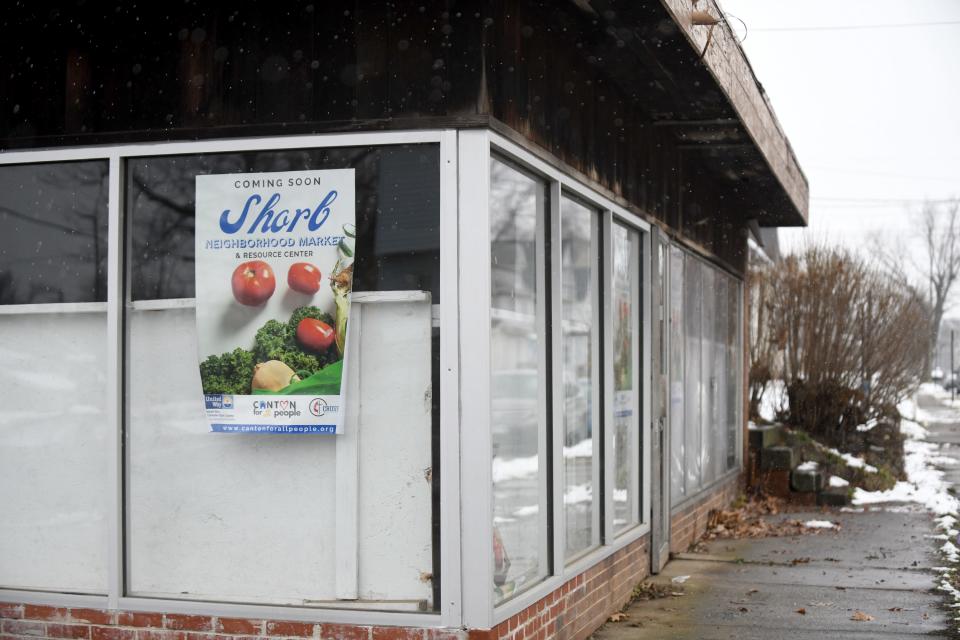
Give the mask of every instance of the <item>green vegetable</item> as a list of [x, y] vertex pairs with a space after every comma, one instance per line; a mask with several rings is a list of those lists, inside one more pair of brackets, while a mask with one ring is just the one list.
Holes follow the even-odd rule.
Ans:
[[289, 334], [295, 340], [297, 327], [301, 320], [305, 318], [310, 318], [322, 321], [330, 326], [334, 326], [334, 321], [331, 315], [314, 306], [305, 306], [295, 309], [288, 324]]
[[253, 352], [256, 362], [260, 363], [272, 360], [279, 360], [295, 371], [304, 370], [312, 372], [317, 370], [320, 366], [318, 359], [311, 355], [303, 352], [298, 346], [287, 324], [274, 320], [270, 320], [256, 332]]
[[293, 383], [278, 391], [267, 391], [255, 390], [254, 394], [305, 395], [336, 395], [340, 393], [343, 360], [339, 360], [318, 371], [309, 377]]
[[252, 350], [236, 349], [232, 352], [216, 356], [211, 354], [200, 366], [202, 384], [204, 393], [215, 393], [245, 395], [250, 393], [255, 364], [276, 360], [282, 362], [304, 379], [309, 378], [339, 357], [333, 347], [322, 353], [307, 353], [296, 339], [296, 328], [302, 318], [313, 318], [334, 326], [334, 318], [313, 305], [296, 308], [287, 323], [270, 319], [256, 333]]
[[271, 360], [283, 360], [276, 355], [286, 350], [289, 337], [289, 330], [287, 324], [271, 319], [266, 322], [257, 332], [255, 338], [255, 344], [253, 352], [257, 362], [265, 362]]
[[238, 348], [233, 351], [219, 356], [211, 355], [200, 365], [203, 392], [209, 394], [229, 394], [244, 395], [250, 393], [252, 379], [255, 362], [253, 352]]

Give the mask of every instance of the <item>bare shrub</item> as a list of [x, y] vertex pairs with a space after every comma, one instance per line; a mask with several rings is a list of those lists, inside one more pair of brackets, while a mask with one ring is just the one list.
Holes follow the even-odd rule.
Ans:
[[[758, 336], [758, 361], [772, 362], [770, 353], [782, 353], [782, 371], [778, 372], [787, 386], [789, 405], [788, 422], [838, 445], [846, 444], [855, 427], [873, 417], [896, 415], [895, 405], [921, 378], [928, 342], [929, 312], [913, 292], [885, 273], [841, 248], [815, 245], [776, 264], [760, 266], [762, 273], [752, 278], [762, 290], [763, 317], [768, 324]], [[762, 376], [772, 375], [761, 368]], [[755, 350], [751, 343], [751, 360]]]

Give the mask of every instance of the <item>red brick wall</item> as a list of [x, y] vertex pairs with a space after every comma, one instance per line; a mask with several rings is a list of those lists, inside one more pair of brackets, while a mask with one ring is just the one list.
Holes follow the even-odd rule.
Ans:
[[[0, 603], [0, 640], [70, 639], [75, 640], [271, 640], [275, 638], [309, 638], [315, 640], [466, 640], [463, 630], [341, 625], [156, 613], [57, 608], [42, 606]], [[583, 640], [628, 600], [633, 587], [649, 574], [649, 548], [646, 536], [608, 557], [565, 583], [557, 590], [491, 630], [469, 631], [469, 640], [548, 640]]]
[[249, 640], [281, 638], [324, 640], [464, 640], [465, 632], [456, 629], [450, 630], [306, 623], [302, 622], [155, 613], [100, 610], [0, 603], [0, 640], [38, 640], [42, 639], [99, 640]]
[[649, 555], [648, 536], [644, 536], [568, 581], [545, 598], [489, 630], [470, 630], [468, 640], [582, 640], [592, 633], [627, 602], [634, 586], [649, 574]]
[[698, 541], [705, 531], [709, 517], [710, 512], [714, 510], [725, 509], [735, 500], [740, 492], [742, 476], [738, 474], [725, 481], [694, 501], [683, 506], [681, 510], [671, 514], [671, 528], [670, 549], [671, 553], [686, 552], [691, 545]]

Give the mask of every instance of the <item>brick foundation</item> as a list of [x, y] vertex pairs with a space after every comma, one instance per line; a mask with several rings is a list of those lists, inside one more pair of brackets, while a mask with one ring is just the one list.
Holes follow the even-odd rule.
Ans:
[[[268, 640], [278, 638], [325, 640], [584, 640], [627, 602], [634, 586], [650, 574], [649, 536], [644, 536], [600, 561], [526, 609], [488, 630], [434, 629], [317, 623], [127, 611], [110, 611], [82, 608], [62, 608], [15, 603], [0, 603], [0, 640]], [[672, 515], [671, 552], [684, 551], [703, 534], [710, 510], [728, 507], [739, 491], [739, 475], [724, 482]]]
[[687, 551], [693, 544], [697, 542], [706, 530], [710, 512], [714, 510], [725, 509], [735, 500], [740, 492], [742, 475], [737, 474], [714, 487], [704, 495], [696, 497], [689, 503], [682, 505], [680, 509], [671, 514], [671, 525], [670, 548], [671, 553], [678, 553]]
[[604, 623], [612, 613], [620, 609], [628, 601], [634, 586], [649, 574], [649, 536], [644, 536], [566, 582], [561, 587], [531, 606], [489, 630], [470, 630], [468, 640], [582, 640]]
[[23, 604], [0, 603], [0, 640], [38, 640], [46, 638], [57, 640], [248, 640], [283, 638], [326, 640], [465, 640], [465, 632], [457, 630], [351, 625], [205, 616], [71, 608], [61, 608]]
[[0, 640], [199, 640], [265, 640], [279, 638], [326, 640], [468, 640], [548, 640], [582, 640], [605, 622], [611, 613], [618, 610], [627, 602], [634, 586], [649, 574], [649, 553], [648, 536], [644, 536], [567, 581], [559, 588], [531, 606], [489, 630], [431, 629], [295, 622], [158, 613], [59, 608], [13, 603], [0, 603]]

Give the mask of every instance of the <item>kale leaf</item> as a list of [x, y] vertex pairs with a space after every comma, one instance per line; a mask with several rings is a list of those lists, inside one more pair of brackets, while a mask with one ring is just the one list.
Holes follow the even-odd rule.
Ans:
[[255, 362], [253, 353], [244, 349], [238, 348], [233, 351], [217, 356], [213, 354], [200, 364], [200, 369], [203, 392], [209, 394], [229, 394], [244, 395], [250, 393]]

